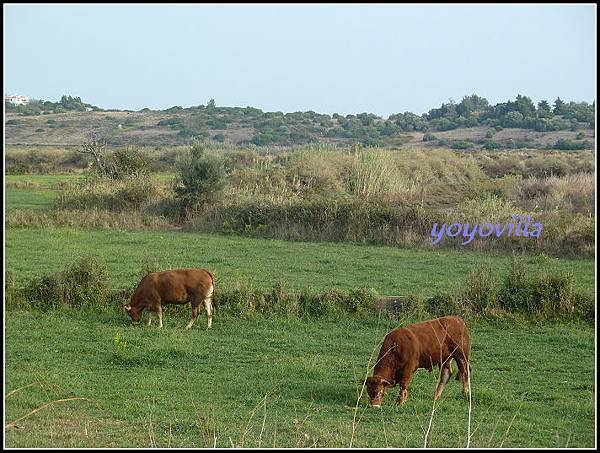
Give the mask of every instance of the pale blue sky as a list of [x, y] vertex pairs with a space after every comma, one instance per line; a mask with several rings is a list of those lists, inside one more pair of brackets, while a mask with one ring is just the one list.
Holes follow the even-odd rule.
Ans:
[[218, 106], [252, 106], [268, 111], [312, 111], [341, 114], [369, 112], [387, 117], [391, 113], [410, 111], [421, 114], [448, 101], [474, 93], [487, 98], [493, 104], [515, 98], [517, 94], [529, 95], [534, 101], [561, 99], [592, 102], [596, 95], [595, 5], [412, 5], [150, 5], [4, 5], [4, 92], [55, 101], [67, 93], [99, 107], [137, 110], [146, 107], [154, 109], [205, 104], [213, 97]]

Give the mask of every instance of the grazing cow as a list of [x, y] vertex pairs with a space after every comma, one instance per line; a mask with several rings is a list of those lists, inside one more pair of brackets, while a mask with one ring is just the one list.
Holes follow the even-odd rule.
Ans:
[[467, 328], [463, 320], [457, 316], [447, 316], [391, 330], [385, 337], [379, 353], [373, 376], [369, 377], [365, 382], [372, 407], [379, 407], [387, 391], [397, 385], [401, 388], [397, 401], [400, 405], [406, 401], [408, 394], [408, 387], [414, 373], [420, 368], [424, 368], [431, 372], [435, 365], [440, 367], [440, 379], [434, 395], [434, 400], [438, 399], [452, 373], [451, 362], [453, 357], [458, 366], [457, 380], [462, 380], [464, 394], [468, 395], [468, 379], [470, 379], [470, 355], [471, 343]]
[[216, 304], [214, 298], [214, 276], [205, 269], [174, 269], [166, 271], [150, 273], [143, 278], [131, 298], [131, 303], [124, 306], [131, 318], [133, 324], [139, 324], [143, 310], [148, 309], [148, 323], [150, 327], [154, 313], [158, 316], [159, 327], [162, 327], [162, 306], [168, 304], [185, 304], [189, 301], [192, 307], [192, 317], [185, 329], [190, 329], [199, 315], [200, 306], [203, 302], [207, 315], [207, 328], [211, 328], [213, 308]]

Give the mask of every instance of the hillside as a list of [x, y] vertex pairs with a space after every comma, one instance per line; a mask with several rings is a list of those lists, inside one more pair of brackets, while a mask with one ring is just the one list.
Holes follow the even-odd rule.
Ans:
[[[188, 144], [192, 137], [235, 145], [246, 144], [289, 146], [313, 141], [330, 144], [347, 145], [357, 143], [394, 147], [446, 147], [469, 150], [476, 150], [492, 143], [495, 149], [526, 148], [551, 149], [561, 138], [580, 144], [587, 141], [587, 148], [593, 149], [595, 145], [594, 130], [586, 123], [579, 123], [577, 130], [567, 130], [540, 132], [530, 129], [481, 126], [430, 132], [434, 136], [427, 141], [422, 140], [426, 132], [413, 131], [384, 134], [375, 139], [362, 131], [344, 128], [345, 117], [332, 117], [311, 112], [293, 114], [271, 113], [249, 108], [245, 109], [216, 108], [214, 112], [208, 113], [189, 109], [173, 111], [99, 111], [59, 113], [25, 116], [9, 112], [5, 116], [5, 145], [36, 145], [79, 146], [91, 131], [103, 137], [113, 146], [176, 146]], [[373, 121], [373, 128], [389, 121], [376, 117]]]

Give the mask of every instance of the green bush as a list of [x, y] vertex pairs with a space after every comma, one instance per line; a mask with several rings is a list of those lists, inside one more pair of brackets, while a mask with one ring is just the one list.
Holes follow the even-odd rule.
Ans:
[[44, 310], [63, 307], [92, 308], [107, 308], [110, 302], [106, 268], [91, 256], [83, 256], [72, 263], [62, 270], [54, 274], [44, 276], [33, 279], [25, 289], [25, 296], [33, 308]]
[[294, 317], [298, 315], [298, 302], [296, 296], [288, 293], [285, 289], [283, 282], [277, 281], [273, 286], [271, 290], [263, 300], [265, 304], [259, 305], [258, 309], [261, 314], [287, 316]]
[[217, 200], [220, 196], [225, 185], [225, 160], [215, 155], [207, 155], [204, 148], [201, 144], [197, 142], [193, 144], [189, 153], [178, 160], [176, 164], [176, 180], [174, 186], [174, 192], [185, 208], [189, 208], [209, 202]]
[[158, 201], [161, 197], [160, 190], [152, 180], [148, 177], [141, 176], [115, 181], [99, 177], [93, 177], [75, 185], [71, 185], [61, 192], [54, 202], [54, 209], [87, 210], [98, 209], [117, 212], [134, 211], [139, 211]]
[[139, 148], [130, 147], [125, 149], [118, 149], [109, 157], [105, 163], [105, 168], [109, 177], [113, 179], [124, 179], [132, 177], [138, 177], [149, 174], [150, 168], [146, 157]]
[[585, 140], [581, 142], [576, 142], [572, 140], [568, 139], [559, 139], [554, 146], [555, 149], [564, 150], [581, 150], [588, 149], [592, 148], [592, 144], [589, 141]]
[[437, 138], [434, 134], [430, 132], [426, 132], [423, 137], [423, 141], [425, 142], [430, 141], [437, 140]]
[[456, 296], [446, 292], [441, 292], [425, 300], [426, 310], [434, 316], [443, 316], [458, 315], [462, 314], [462, 308]]
[[573, 287], [573, 276], [568, 273], [551, 273], [547, 270], [529, 275], [523, 260], [519, 259], [513, 259], [509, 273], [506, 277], [498, 294], [498, 302], [500, 306], [510, 312], [517, 313], [524, 313], [536, 318], [570, 317], [583, 311], [585, 314], [588, 309], [584, 307], [576, 307], [576, 303], [585, 302], [585, 297], [575, 294]]
[[350, 290], [346, 297], [342, 299], [342, 307], [347, 313], [354, 314], [365, 314], [374, 311], [376, 302], [378, 298], [377, 292], [370, 288], [358, 288]]
[[499, 143], [492, 140], [485, 140], [484, 143], [483, 148], [487, 150], [491, 150], [498, 149], [502, 148], [502, 145]]
[[470, 308], [472, 310], [476, 313], [486, 313], [495, 307], [496, 303], [496, 290], [495, 285], [490, 268], [486, 266], [480, 269], [471, 272], [469, 283], [465, 292], [463, 298]]
[[340, 315], [343, 311], [342, 304], [343, 306], [344, 295], [341, 291], [334, 289], [325, 292], [321, 294], [315, 294], [310, 291], [310, 289], [305, 288], [300, 294], [298, 299], [299, 311], [300, 315], [312, 318], [326, 317]]
[[4, 305], [6, 310], [18, 310], [31, 308], [27, 300], [25, 292], [17, 286], [16, 278], [14, 273], [7, 270], [5, 278], [5, 288]]
[[462, 150], [471, 148], [473, 145], [471, 142], [467, 141], [456, 141], [452, 143], [451, 148], [457, 150]]

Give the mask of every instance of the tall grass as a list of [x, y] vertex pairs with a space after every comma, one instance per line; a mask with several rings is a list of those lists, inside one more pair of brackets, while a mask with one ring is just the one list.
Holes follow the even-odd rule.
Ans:
[[[297, 150], [239, 149], [225, 147], [209, 151], [222, 153], [227, 171], [224, 192], [196, 208], [187, 210], [177, 198], [170, 180], [152, 181], [147, 177], [130, 177], [119, 181], [85, 178], [77, 185], [66, 185], [55, 202], [53, 213], [10, 212], [7, 216], [7, 226], [62, 225], [99, 226], [103, 224], [124, 228], [183, 228], [189, 231], [231, 233], [260, 237], [315, 241], [346, 241], [403, 246], [430, 246], [432, 224], [460, 222], [472, 225], [490, 222], [504, 224], [511, 222], [513, 214], [529, 215], [544, 226], [538, 239], [526, 239], [507, 234], [500, 237], [476, 239], [466, 246], [461, 245], [461, 238], [445, 238], [438, 247], [464, 247], [477, 250], [506, 250], [550, 253], [555, 255], [592, 256], [595, 249], [595, 184], [588, 157], [572, 152], [572, 163], [563, 154], [517, 153], [513, 156], [486, 154], [463, 155], [446, 150], [355, 148], [305, 148]], [[519, 171], [489, 169], [502, 163], [518, 162]], [[183, 149], [164, 154], [172, 157], [181, 154]]]
[[[491, 268], [474, 269], [459, 291], [442, 291], [427, 299], [408, 294], [389, 304], [372, 288], [355, 288], [345, 291], [332, 288], [318, 293], [308, 286], [299, 291], [292, 290], [281, 280], [274, 282], [269, 291], [261, 291], [247, 284], [238, 283], [230, 287], [218, 286], [218, 312], [236, 316], [256, 316], [303, 318], [327, 318], [336, 319], [342, 316], [371, 316], [383, 314], [395, 319], [410, 317], [424, 317], [454, 315], [492, 319], [515, 315], [520, 315], [536, 320], [559, 319], [580, 319], [594, 323], [594, 302], [591, 296], [574, 291], [572, 274], [553, 271], [543, 265], [536, 270], [527, 269], [524, 259], [515, 257], [508, 272], [500, 281], [493, 281]], [[108, 288], [106, 267], [91, 256], [82, 256], [58, 272], [33, 279], [21, 289], [12, 273], [6, 281], [6, 309], [23, 309], [46, 310], [64, 307], [100, 310], [119, 309], [127, 302], [138, 282], [133, 282], [129, 288], [114, 290]], [[157, 270], [157, 263], [146, 261], [142, 266], [140, 277]], [[180, 306], [176, 311], [188, 309]]]

